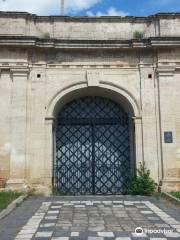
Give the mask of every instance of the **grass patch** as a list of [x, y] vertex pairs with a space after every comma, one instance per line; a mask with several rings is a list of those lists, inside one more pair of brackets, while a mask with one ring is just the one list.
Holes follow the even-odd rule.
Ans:
[[170, 194], [175, 197], [179, 199], [180, 199], [180, 192], [171, 192]]
[[0, 211], [1, 211], [6, 208], [9, 204], [21, 195], [20, 193], [12, 192], [0, 192]]

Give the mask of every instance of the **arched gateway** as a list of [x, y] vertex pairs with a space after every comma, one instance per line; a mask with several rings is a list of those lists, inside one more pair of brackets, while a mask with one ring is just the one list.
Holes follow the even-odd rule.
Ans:
[[55, 132], [55, 148], [54, 171], [53, 177], [54, 191], [66, 194], [118, 194], [124, 192], [131, 176], [132, 170], [130, 147], [130, 123], [128, 115], [122, 106], [111, 100], [102, 97], [94, 96], [87, 96], [72, 101], [64, 106], [59, 113], [57, 118]]
[[[34, 190], [38, 193], [52, 194], [52, 176], [54, 190], [63, 191], [68, 194], [107, 194], [123, 192], [130, 175], [141, 162], [145, 162], [152, 178], [158, 185], [161, 190], [166, 192], [179, 191], [180, 187], [180, 96], [179, 92], [180, 86], [180, 34], [179, 30], [180, 20], [180, 14], [176, 13], [158, 14], [151, 16], [139, 18], [133, 17], [79, 17], [37, 16], [28, 13], [8, 12], [0, 12], [1, 26], [0, 31], [1, 39], [0, 44], [2, 48], [0, 52], [0, 111], [1, 115], [0, 124], [0, 177], [2, 181], [2, 185], [11, 190]], [[144, 33], [145, 39], [134, 39], [133, 29]], [[84, 100], [78, 99], [87, 96]], [[6, 28], [12, 25], [16, 27]]]

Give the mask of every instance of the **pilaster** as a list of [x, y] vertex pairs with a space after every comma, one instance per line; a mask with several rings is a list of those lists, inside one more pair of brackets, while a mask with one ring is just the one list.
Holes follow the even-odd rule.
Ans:
[[159, 173], [160, 171], [160, 150], [159, 145], [158, 128], [158, 124], [159, 118], [156, 111], [157, 107], [156, 96], [156, 87], [157, 89], [156, 82], [155, 73], [153, 64], [151, 63], [146, 64], [146, 60], [142, 57], [141, 61], [142, 61], [139, 66], [140, 80], [141, 101], [142, 115], [142, 124], [143, 128], [142, 132], [143, 136], [143, 142], [144, 160], [147, 166], [151, 173], [151, 177], [158, 183], [160, 182], [161, 178]]
[[26, 188], [25, 182], [26, 156], [26, 137], [27, 115], [27, 84], [29, 72], [28, 68], [21, 68], [23, 69], [17, 68], [19, 69], [11, 69], [12, 79], [13, 82], [12, 87], [12, 93], [11, 116], [11, 144], [10, 167], [10, 178], [7, 183], [7, 188], [10, 189], [25, 190]]
[[140, 163], [142, 163], [144, 161], [143, 144], [143, 140], [142, 123], [142, 117], [138, 116], [134, 117], [133, 117], [135, 129], [135, 143], [136, 159], [136, 164], [137, 168], [139, 167]]
[[[176, 121], [175, 102], [176, 104], [175, 95], [175, 90], [176, 86], [175, 79], [175, 67], [170, 65], [166, 66], [159, 66], [157, 70], [158, 84], [159, 104], [160, 126], [161, 143], [162, 165], [163, 174], [162, 185], [162, 191], [168, 191], [173, 189], [178, 190], [180, 186], [180, 179], [178, 175], [178, 171], [180, 171], [180, 167], [178, 163], [176, 153], [177, 149], [176, 130]], [[171, 139], [166, 139], [167, 132], [172, 136]]]
[[0, 178], [4, 179], [5, 182], [9, 177], [10, 165], [11, 140], [10, 142], [10, 120], [11, 102], [12, 82], [10, 71], [9, 69], [3, 68], [1, 66], [0, 71], [0, 111], [1, 115], [0, 122]]

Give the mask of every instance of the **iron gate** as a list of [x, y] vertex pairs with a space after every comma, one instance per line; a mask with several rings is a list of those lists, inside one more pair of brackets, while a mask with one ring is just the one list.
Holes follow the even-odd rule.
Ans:
[[86, 194], [116, 194], [123, 193], [130, 178], [130, 147], [129, 124], [129, 119], [127, 114], [121, 106], [111, 100], [100, 97], [85, 97], [74, 101], [66, 105], [59, 114], [56, 124], [56, 129], [55, 133], [56, 137], [56, 154], [54, 164], [54, 171], [53, 182], [55, 191], [65, 194], [81, 195]]

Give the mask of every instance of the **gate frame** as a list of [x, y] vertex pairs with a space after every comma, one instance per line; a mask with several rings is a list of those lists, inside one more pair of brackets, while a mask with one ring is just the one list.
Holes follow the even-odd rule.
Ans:
[[[130, 128], [132, 129], [130, 138], [131, 138], [132, 149], [131, 150], [131, 162], [134, 162], [134, 170], [139, 164], [139, 163], [144, 161], [143, 142], [143, 136], [142, 119], [140, 107], [137, 101], [133, 95], [127, 90], [113, 84], [103, 82], [97, 87], [87, 87], [87, 83], [77, 83], [63, 89], [56, 94], [51, 100], [47, 108], [47, 112], [45, 122], [46, 154], [47, 158], [45, 162], [45, 168], [49, 179], [51, 179], [51, 183], [53, 183], [53, 176], [54, 171], [53, 167], [55, 152], [54, 135], [55, 137], [54, 130], [55, 130], [54, 125], [56, 117], [55, 117], [62, 107], [68, 102], [84, 96], [101, 96], [112, 100], [118, 103], [119, 102], [126, 110], [130, 115], [130, 118], [132, 126]], [[53, 184], [52, 184], [50, 189], [53, 189]], [[92, 93], [90, 93], [92, 88]], [[106, 95], [109, 94], [109, 96]]]

